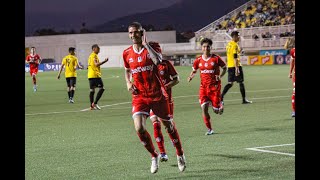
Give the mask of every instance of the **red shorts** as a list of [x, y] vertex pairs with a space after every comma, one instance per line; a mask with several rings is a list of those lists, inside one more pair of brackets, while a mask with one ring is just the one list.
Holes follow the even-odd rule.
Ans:
[[38, 68], [30, 68], [30, 73], [31, 77], [34, 73], [35, 76], [38, 72]]
[[214, 109], [218, 109], [220, 107], [221, 97], [221, 84], [217, 84], [219, 85], [212, 85], [207, 87], [201, 86], [200, 85], [199, 94], [199, 102], [201, 106], [202, 106], [209, 103], [210, 104], [212, 105]]
[[159, 101], [154, 101], [150, 98], [147, 98], [139, 96], [133, 96], [132, 103], [132, 116], [134, 117], [135, 115], [144, 114], [148, 116], [151, 108], [154, 114], [162, 119], [168, 120], [172, 119], [170, 113], [169, 103], [167, 99], [163, 96], [162, 97]]
[[[170, 102], [169, 105], [170, 115], [172, 119], [173, 117], [173, 109], [174, 105], [173, 102]], [[150, 118], [153, 118], [151, 117], [156, 116], [151, 109], [150, 114]]]

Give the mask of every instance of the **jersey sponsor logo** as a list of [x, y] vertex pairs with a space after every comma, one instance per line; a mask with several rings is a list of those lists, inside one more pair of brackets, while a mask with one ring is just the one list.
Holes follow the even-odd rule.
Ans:
[[146, 71], [153, 71], [154, 65], [147, 65], [149, 66], [138, 67], [134, 69], [131, 70], [132, 74], [138, 73]]
[[205, 74], [214, 73], [216, 71], [214, 70], [210, 70], [204, 69], [206, 70], [201, 70], [200, 73]]

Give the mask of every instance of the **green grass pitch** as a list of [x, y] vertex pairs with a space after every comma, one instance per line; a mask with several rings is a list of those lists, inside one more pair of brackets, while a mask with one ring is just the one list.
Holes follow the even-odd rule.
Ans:
[[[288, 77], [289, 65], [271, 65], [267, 66], [244, 66], [245, 84], [248, 99], [254, 103], [246, 105], [241, 104], [241, 95], [236, 82], [225, 97], [225, 109], [223, 115], [217, 115], [210, 109], [211, 121], [216, 134], [209, 136], [205, 136], [206, 129], [201, 116], [201, 111], [198, 99], [198, 92], [200, 80], [198, 72], [193, 80], [188, 84], [187, 79], [192, 67], [176, 67], [180, 77], [180, 83], [173, 88], [174, 106], [174, 120], [177, 126], [185, 153], [188, 168], [183, 172], [179, 172], [174, 148], [171, 144], [163, 126], [162, 127], [169, 161], [160, 163], [159, 171], [155, 174], [150, 174], [151, 157], [140, 142], [135, 132], [131, 115], [131, 96], [126, 89], [123, 68], [110, 68], [102, 70], [102, 76], [106, 90], [98, 104], [103, 108], [99, 111], [89, 111], [89, 86], [86, 70], [79, 70], [74, 104], [68, 103], [64, 73], [59, 81], [56, 77], [58, 72], [46, 72], [38, 73], [38, 91], [33, 93], [31, 76], [25, 73], [25, 179], [60, 179], [100, 179], [173, 179], [254, 180], [258, 179], [269, 180], [288, 180], [295, 179], [295, 119], [291, 117], [291, 105], [292, 83]], [[148, 120], [147, 125], [148, 132], [153, 136], [152, 124]], [[227, 74], [223, 79], [222, 86], [227, 82]], [[153, 143], [157, 147], [154, 138]]]

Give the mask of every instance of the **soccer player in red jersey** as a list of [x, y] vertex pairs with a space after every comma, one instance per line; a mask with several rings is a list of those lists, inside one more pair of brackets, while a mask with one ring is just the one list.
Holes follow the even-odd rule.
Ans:
[[[212, 135], [214, 132], [210, 120], [210, 116], [208, 111], [209, 105], [212, 105], [213, 111], [217, 114], [222, 114], [224, 109], [223, 104], [221, 100], [221, 79], [225, 74], [227, 69], [224, 61], [219, 56], [215, 54], [211, 54], [212, 40], [207, 38], [205, 38], [201, 41], [201, 45], [203, 54], [194, 61], [193, 65], [193, 69], [190, 74], [188, 78], [188, 83], [192, 80], [196, 73], [199, 68], [200, 72], [200, 78], [201, 80], [199, 92], [199, 101], [201, 106], [202, 112], [202, 116], [205, 124], [208, 130], [205, 135]], [[220, 68], [222, 68], [222, 71], [220, 75]]]
[[30, 72], [30, 74], [32, 78], [33, 84], [33, 89], [35, 93], [37, 90], [37, 85], [36, 76], [38, 72], [38, 67], [41, 62], [42, 59], [41, 58], [37, 53], [36, 55], [36, 49], [35, 47], [31, 47], [30, 52], [29, 56], [28, 54], [26, 58], [26, 63], [29, 64]]
[[[157, 42], [147, 42], [146, 32], [138, 22], [133, 22], [128, 27], [129, 38], [133, 41], [133, 45], [123, 51], [123, 56], [125, 71], [125, 77], [127, 88], [132, 94], [132, 116], [136, 132], [141, 142], [147, 150], [152, 155], [151, 173], [157, 173], [159, 166], [160, 154], [155, 149], [150, 135], [146, 129], [146, 120], [151, 109], [160, 119], [164, 126], [165, 126], [171, 140], [176, 150], [179, 171], [184, 171], [186, 167], [186, 163], [184, 153], [176, 126], [170, 114], [168, 96], [163, 83], [160, 78], [157, 66], [162, 60], [161, 48]], [[132, 82], [130, 77], [132, 77], [133, 82]]]
[[[178, 84], [179, 82], [179, 77], [177, 72], [172, 64], [169, 60], [165, 60], [163, 59], [161, 63], [157, 65], [159, 72], [160, 78], [162, 81], [168, 94], [170, 111], [170, 116], [173, 117], [173, 107], [174, 109], [172, 94], [172, 87]], [[150, 112], [150, 118], [153, 124], [154, 132], [154, 137], [156, 141], [161, 155], [160, 160], [161, 161], [167, 161], [168, 157], [165, 150], [164, 144], [164, 140], [163, 135], [161, 131], [161, 120], [154, 114], [152, 110]]]
[[290, 78], [292, 78], [293, 86], [293, 90], [291, 100], [292, 98], [292, 112], [291, 116], [294, 117], [295, 117], [295, 38], [289, 38], [286, 43], [285, 46], [285, 48], [289, 50], [291, 56], [290, 61], [289, 75], [287, 76]]

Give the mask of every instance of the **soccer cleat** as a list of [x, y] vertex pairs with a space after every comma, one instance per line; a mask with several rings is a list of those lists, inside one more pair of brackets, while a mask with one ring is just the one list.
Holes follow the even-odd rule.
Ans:
[[161, 156], [159, 153], [157, 157], [152, 157], [151, 167], [150, 171], [152, 172], [150, 173], [156, 173], [158, 171], [159, 165], [159, 161]]
[[101, 110], [100, 106], [97, 105], [99, 104], [96, 104], [92, 103], [91, 106], [91, 110]]
[[95, 104], [95, 106], [97, 110], [101, 110], [101, 107], [97, 104]]
[[96, 110], [96, 106], [95, 108], [94, 103], [92, 103], [90, 107], [90, 110]]
[[211, 131], [209, 128], [208, 132], [205, 133], [205, 135], [213, 135], [214, 133], [214, 132], [211, 128]]
[[295, 112], [292, 112], [291, 115], [291, 117], [295, 117]]
[[218, 114], [221, 115], [223, 114], [224, 108], [224, 103], [225, 102], [221, 101], [219, 110]]
[[184, 171], [186, 167], [186, 163], [185, 156], [183, 155], [181, 156], [177, 156], [178, 166], [178, 167], [181, 173], [182, 172]]
[[74, 101], [71, 97], [69, 100], [69, 103], [74, 103]]
[[242, 104], [251, 104], [253, 102], [246, 99], [244, 100], [243, 100]]
[[35, 84], [33, 87], [33, 91], [36, 92], [37, 90], [37, 86]]
[[168, 161], [168, 157], [166, 153], [161, 153], [160, 160], [160, 162], [164, 162]]

